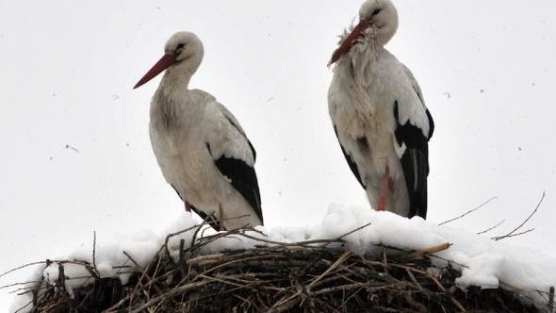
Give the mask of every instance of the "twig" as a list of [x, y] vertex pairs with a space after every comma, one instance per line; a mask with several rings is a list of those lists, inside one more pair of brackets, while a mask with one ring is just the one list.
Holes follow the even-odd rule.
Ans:
[[301, 247], [310, 248], [309, 244], [310, 245], [320, 243], [340, 242], [342, 242], [343, 241], [333, 240], [329, 240], [325, 239], [319, 240], [312, 240], [302, 241], [293, 243], [289, 243], [276, 241], [256, 237], [243, 233], [238, 234], [243, 237], [257, 241], [263, 242], [269, 244], [276, 245], [282, 247]]
[[415, 251], [409, 254], [408, 254], [407, 258], [411, 259], [414, 258], [422, 257], [423, 255], [437, 253], [448, 249], [451, 245], [451, 244], [447, 242], [439, 245], [435, 246], [425, 249]]
[[180, 239], [179, 254], [178, 263], [181, 263], [183, 261], [184, 255], [185, 240], [184, 239]]
[[[123, 304], [134, 296], [136, 291], [135, 288], [132, 293], [128, 295], [122, 299], [120, 301], [104, 311], [105, 313], [113, 312]], [[143, 285], [143, 287], [149, 287], [149, 288], [157, 281], [153, 279], [153, 280], [150, 281]], [[166, 276], [170, 275], [171, 271], [167, 273], [162, 275], [157, 278], [157, 279], [161, 279], [166, 277]], [[162, 251], [162, 247], [159, 251], [159, 252]], [[120, 312], [120, 310], [119, 310], [115, 312]]]
[[[493, 239], [497, 241], [506, 238], [512, 237], [513, 234], [521, 228], [535, 215], [543, 201], [545, 197], [545, 192], [543, 191], [541, 199], [540, 199], [532, 213], [519, 225], [514, 229], [507, 234], [506, 235], [494, 237]], [[530, 230], [525, 232], [525, 233], [530, 231], [532, 230]]]
[[[205, 225], [209, 225], [208, 220], [212, 218], [212, 216], [211, 215], [207, 215], [203, 221], [195, 231], [192, 237], [190, 245], [191, 248], [195, 246], [195, 242], [198, 234], [201, 229], [203, 229], [204, 224]], [[204, 231], [203, 234], [201, 235], [204, 235]]]
[[323, 248], [335, 242], [338, 243], [343, 242], [343, 238], [354, 233], [363, 229], [371, 225], [371, 223], [366, 223], [368, 224], [363, 225], [352, 230], [340, 236], [335, 239], [323, 239], [302, 241], [293, 243], [280, 242], [252, 236], [245, 233], [239, 233], [240, 236], [250, 239], [270, 244], [286, 247], [296, 246], [301, 247], [310, 247], [310, 245], [322, 243], [323, 244], [317, 248]]
[[60, 285], [58, 286], [62, 291], [67, 292], [66, 290], [65, 281], [65, 269], [62, 263], [58, 264], [58, 282], [56, 282]]
[[92, 260], [92, 264], [94, 271], [98, 276], [96, 277], [100, 277], [100, 275], [97, 269], [96, 264], [96, 231], [93, 231], [93, 243]]
[[[343, 240], [343, 238], [348, 236], [354, 233], [367, 227], [371, 225], [371, 223], [367, 223], [348, 232], [344, 234], [337, 238], [335, 239], [338, 241]], [[326, 246], [325, 244], [323, 247]]]
[[191, 246], [183, 251], [185, 252], [189, 251], [191, 254], [195, 254], [198, 250], [199, 251], [205, 246], [221, 238], [228, 237], [232, 238], [232, 235], [241, 235], [241, 232], [246, 229], [238, 228], [237, 228], [224, 232], [220, 232], [214, 235], [211, 235], [206, 237], [200, 238], [200, 242], [196, 244]]
[[[535, 228], [533, 228], [517, 233], [515, 233], [511, 235], [506, 236], [503, 238], [502, 239], [515, 237], [520, 236], [526, 234], [535, 230]], [[492, 238], [496, 240], [498, 239]]]
[[312, 287], [319, 281], [327, 275], [333, 270], [347, 260], [351, 255], [351, 251], [348, 250], [334, 263], [323, 273], [310, 283], [307, 289], [309, 289]]
[[1, 284], [0, 289], [5, 289], [17, 286], [23, 286], [31, 284], [36, 284], [42, 282], [42, 280], [38, 280], [36, 281], [31, 281], [19, 283], [14, 283], [6, 285], [2, 285]]
[[406, 271], [408, 275], [415, 285], [418, 286], [419, 290], [422, 291], [423, 289], [422, 285], [420, 284], [419, 284], [414, 275], [409, 269], [406, 269]]
[[302, 293], [303, 289], [302, 288], [298, 288], [297, 292], [290, 296], [285, 296], [274, 304], [268, 311], [267, 313], [282, 312], [290, 308], [296, 303], [291, 301], [298, 297]]
[[34, 262], [26, 264], [10, 270], [1, 274], [0, 273], [0, 278], [9, 274], [25, 268], [28, 267], [36, 265], [46, 264], [46, 261], [36, 261], [38, 262]]
[[184, 230], [183, 230], [167, 235], [165, 241], [164, 246], [166, 254], [169, 259], [171, 259], [171, 256], [170, 251], [168, 247], [169, 240], [173, 237], [187, 232], [197, 227], [201, 227], [202, 225], [202, 224], [200, 225], [195, 225]]
[[474, 212], [485, 206], [487, 204], [496, 199], [498, 198], [496, 197], [492, 197], [490, 198], [478, 206], [473, 209], [472, 209], [457, 217], [450, 219], [438, 224], [440, 226], [454, 221], [462, 218], [469, 214]]
[[[148, 283], [152, 283], [153, 279], [146, 273], [146, 269], [144, 270], [133, 258], [130, 254], [125, 251], [123, 251], [123, 254], [134, 264], [141, 274], [142, 275], [140, 280], [138, 281], [141, 282], [143, 278], [147, 278], [148, 282]], [[155, 289], [157, 289], [157, 292], [161, 293], [161, 290], [156, 287], [158, 286], [154, 285]]]
[[192, 283], [175, 288], [167, 292], [162, 295], [152, 299], [146, 303], [139, 307], [130, 312], [132, 313], [138, 313], [149, 307], [175, 295], [182, 293], [189, 290], [197, 288], [210, 283], [212, 283], [208, 281], [202, 281], [200, 282]]
[[338, 286], [334, 286], [326, 288], [321, 289], [317, 291], [311, 293], [311, 295], [315, 296], [339, 291], [344, 291], [352, 289], [361, 288], [366, 288], [375, 292], [379, 290], [384, 289], [390, 288], [397, 284], [387, 284], [379, 287], [375, 286], [371, 287], [367, 284], [361, 283], [353, 283], [355, 284], [350, 284]]
[[94, 275], [91, 271], [91, 267], [90, 263], [86, 261], [74, 260], [52, 260], [48, 259], [45, 261], [39, 261], [26, 264], [10, 270], [0, 275], [0, 278], [9, 274], [28, 267], [36, 265], [40, 265], [44, 264], [45, 268], [49, 266], [54, 263], [63, 264], [70, 264], [79, 265], [84, 267], [90, 272], [93, 277]]
[[[423, 275], [427, 277], [433, 281], [438, 287], [441, 291], [446, 293], [446, 290], [444, 286], [439, 282], [437, 278], [431, 275], [425, 271], [421, 270], [411, 267], [403, 265], [397, 264], [392, 264], [391, 266], [400, 268], [412, 271]], [[459, 301], [452, 296], [450, 296], [451, 300], [458, 308], [461, 312], [467, 312], [467, 311]]]
[[505, 219], [501, 220], [500, 222], [493, 226], [483, 231], [481, 231], [477, 233], [478, 235], [487, 233], [488, 232], [498, 227], [505, 222]]
[[237, 283], [221, 278], [213, 276], [208, 276], [204, 274], [199, 275], [200, 278], [203, 278], [207, 280], [210, 280], [218, 282], [225, 284], [228, 284], [237, 287], [246, 287], [246, 285], [244, 284]]
[[217, 254], [206, 255], [194, 257], [187, 260], [186, 263], [192, 265], [192, 264], [199, 265], [205, 265], [217, 262], [219, 258], [220, 259], [225, 255], [221, 253], [217, 253]]
[[551, 286], [549, 290], [549, 294], [548, 305], [549, 311], [550, 313], [554, 312], [555, 288], [554, 286]]

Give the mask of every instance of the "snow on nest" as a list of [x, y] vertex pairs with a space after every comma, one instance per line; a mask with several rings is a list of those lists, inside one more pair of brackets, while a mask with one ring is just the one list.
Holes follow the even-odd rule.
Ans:
[[[303, 228], [285, 227], [270, 229], [258, 228], [264, 235], [253, 231], [251, 236], [285, 243], [323, 239], [336, 239], [366, 224], [371, 224], [342, 238], [350, 249], [357, 253], [373, 252], [378, 244], [405, 250], [416, 250], [425, 249], [448, 242], [452, 244], [449, 249], [434, 254], [439, 257], [432, 260], [440, 267], [447, 265], [447, 259], [454, 266], [462, 271], [462, 275], [456, 282], [463, 288], [472, 285], [488, 288], [497, 288], [501, 284], [519, 289], [534, 295], [536, 290], [548, 292], [549, 288], [556, 285], [556, 258], [530, 248], [516, 246], [502, 241], [498, 241], [466, 231], [445, 226], [440, 226], [417, 217], [407, 219], [388, 212], [377, 212], [367, 208], [332, 205], [324, 219], [319, 225]], [[198, 222], [190, 213], [181, 213], [164, 232], [143, 231], [128, 237], [123, 237], [110, 244], [97, 243], [95, 254], [96, 268], [102, 277], [119, 277], [125, 285], [131, 274], [122, 269], [122, 265], [133, 265], [124, 251], [141, 267], [145, 268], [164, 243], [167, 235], [195, 226]], [[248, 249], [265, 243], [240, 236], [227, 236], [212, 242], [204, 248], [206, 253], [213, 253], [225, 250]], [[69, 278], [65, 280], [66, 288], [69, 292], [89, 281], [86, 277], [91, 276], [81, 264], [64, 264], [64, 275]], [[56, 285], [59, 273], [59, 263], [53, 263], [45, 269], [41, 269], [32, 280], [39, 280], [41, 276], [51, 283]], [[173, 254], [178, 252], [181, 238], [190, 244], [194, 231], [190, 231], [171, 238], [168, 245]], [[92, 263], [92, 250], [81, 250], [71, 254], [65, 259], [86, 261]], [[12, 306], [12, 313], [30, 301], [29, 296], [19, 296]], [[215, 234], [210, 228], [199, 232], [205, 235]]]

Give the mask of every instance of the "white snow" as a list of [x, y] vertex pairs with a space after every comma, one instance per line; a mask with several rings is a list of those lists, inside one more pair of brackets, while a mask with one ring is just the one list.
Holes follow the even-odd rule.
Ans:
[[[333, 204], [320, 224], [305, 228], [293, 227], [285, 227], [270, 229], [258, 226], [258, 232], [249, 232], [251, 236], [265, 240], [266, 242], [235, 235], [222, 238], [212, 242], [203, 249], [202, 253], [214, 253], [227, 250], [253, 248], [257, 245], [271, 245], [270, 240], [284, 243], [323, 239], [335, 239], [343, 235], [348, 248], [357, 253], [372, 253], [381, 251], [377, 244], [407, 250], [416, 250], [429, 248], [447, 242], [452, 244], [448, 249], [435, 254], [439, 258], [433, 258], [433, 263], [440, 268], [449, 263], [462, 271], [462, 275], [456, 282], [463, 288], [472, 285], [480, 286], [484, 288], [510, 287], [522, 290], [533, 299], [538, 296], [537, 291], [548, 292], [549, 288], [556, 285], [556, 257], [528, 247], [517, 246], [503, 240], [495, 241], [483, 235], [478, 235], [468, 231], [447, 226], [441, 226], [417, 217], [407, 219], [388, 212], [377, 212], [365, 207], [350, 207]], [[95, 265], [101, 277], [118, 277], [126, 284], [135, 262], [141, 267], [145, 267], [164, 244], [167, 235], [188, 229], [193, 229], [175, 236], [169, 242], [169, 248], [176, 258], [178, 252], [180, 240], [184, 238], [186, 246], [190, 245], [198, 219], [187, 212], [174, 218], [167, 228], [159, 232], [148, 230], [137, 232], [129, 236], [120, 236], [111, 243], [97, 242], [95, 250]], [[60, 263], [56, 261], [70, 260], [92, 262], [93, 252], [86, 249], [81, 249], [55, 261], [30, 280], [37, 280], [42, 276], [52, 285], [58, 284]], [[65, 287], [70, 293], [78, 287], [90, 281], [90, 275], [83, 265], [72, 263], [64, 263]], [[19, 296], [11, 308], [13, 313], [31, 300], [26, 296]], [[216, 234], [212, 229], [204, 229], [198, 233], [204, 236]], [[367, 224], [370, 224], [346, 236], [344, 235]], [[131, 256], [132, 260], [124, 252]]]

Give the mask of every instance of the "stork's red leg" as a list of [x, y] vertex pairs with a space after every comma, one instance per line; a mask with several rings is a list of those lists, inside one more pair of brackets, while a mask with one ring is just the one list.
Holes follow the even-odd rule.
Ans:
[[187, 212], [191, 212], [191, 206], [187, 200], [185, 202], [184, 200], [185, 210]]
[[386, 166], [386, 169], [380, 183], [380, 192], [378, 201], [377, 206], [377, 211], [382, 211], [386, 210], [386, 203], [388, 196], [389, 193], [392, 187], [392, 183], [389, 176], [389, 168], [390, 167]]

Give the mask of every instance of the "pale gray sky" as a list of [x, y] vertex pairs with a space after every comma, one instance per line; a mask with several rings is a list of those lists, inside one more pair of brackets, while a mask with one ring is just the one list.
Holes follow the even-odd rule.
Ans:
[[[165, 183], [152, 153], [147, 131], [149, 103], [159, 78], [134, 92], [131, 87], [162, 55], [164, 42], [178, 29], [196, 32], [205, 44], [205, 59], [191, 85], [212, 93], [238, 117], [258, 151], [258, 169], [265, 221], [269, 227], [313, 224], [320, 220], [331, 202], [366, 205], [366, 197], [345, 163], [329, 121], [326, 98], [331, 72], [325, 65], [336, 46], [337, 36], [356, 17], [361, 1], [236, 0], [172, 1], [12, 1], [0, 0], [0, 174], [0, 248], [0, 272], [32, 261], [43, 260], [91, 243], [94, 229], [99, 240], [108, 241], [114, 232], [126, 233], [141, 226], [157, 229], [183, 207], [173, 190]], [[529, 224], [536, 232], [510, 240], [556, 253], [556, 172], [554, 138], [556, 62], [556, 5], [553, 1], [475, 0], [457, 2], [396, 0], [401, 26], [388, 49], [411, 68], [420, 83], [437, 128], [430, 144], [429, 220], [439, 222], [469, 210], [494, 195], [499, 198], [484, 209], [451, 225], [477, 232], [507, 219], [492, 235], [508, 232], [527, 216], [545, 190], [548, 195], [539, 213]], [[11, 276], [0, 280], [2, 285], [25, 277]]]

